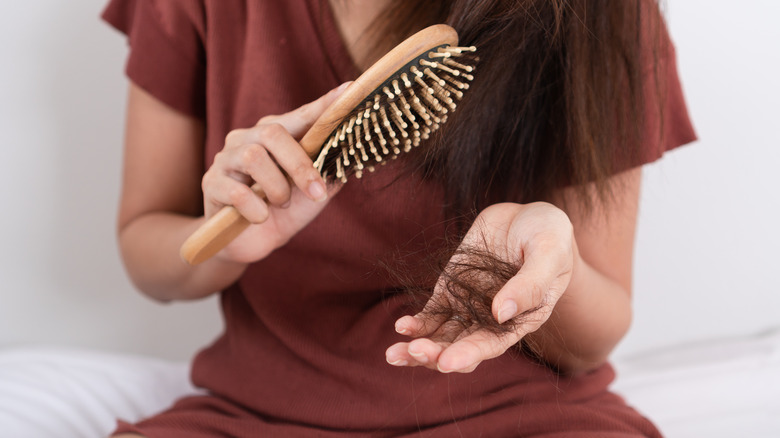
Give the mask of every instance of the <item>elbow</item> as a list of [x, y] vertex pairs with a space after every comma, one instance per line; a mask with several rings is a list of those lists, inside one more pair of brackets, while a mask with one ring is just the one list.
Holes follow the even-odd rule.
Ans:
[[133, 238], [132, 233], [126, 231], [128, 227], [119, 227], [117, 230], [117, 242], [121, 261], [126, 275], [133, 287], [143, 295], [156, 302], [164, 304], [174, 301], [173, 297], [169, 296], [171, 289], [162, 288], [157, 284], [149, 279], [144, 268], [144, 262], [143, 258], [134, 247], [132, 240]]
[[559, 373], [568, 376], [575, 376], [587, 373], [599, 368], [607, 362], [611, 353], [611, 350], [599, 353], [592, 353], [588, 355], [577, 355], [573, 354], [567, 355], [562, 355], [553, 368]]
[[132, 286], [144, 296], [159, 304], [167, 304], [174, 300], [174, 298], [169, 296], [170, 291], [163, 289], [149, 281], [145, 279], [143, 273], [138, 270], [128, 258], [125, 254], [122, 254], [122, 261], [126, 275]]
[[633, 313], [629, 302], [620, 312], [615, 312], [609, 320], [609, 324], [593, 324], [591, 330], [580, 331], [577, 336], [564, 339], [558, 336], [556, 342], [547, 342], [547, 348], [538, 349], [537, 351], [546, 363], [562, 375], [579, 375], [595, 370], [607, 362], [615, 348], [627, 333], [630, 328], [633, 317]]

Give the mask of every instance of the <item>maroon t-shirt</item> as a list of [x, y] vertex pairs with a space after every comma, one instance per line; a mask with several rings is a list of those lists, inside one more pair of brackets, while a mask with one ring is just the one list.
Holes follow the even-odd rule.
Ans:
[[[376, 265], [399, 249], [423, 255], [443, 237], [442, 192], [435, 184], [409, 176], [396, 180], [397, 169], [389, 165], [361, 180], [351, 180], [310, 225], [264, 260], [251, 265], [239, 281], [220, 294], [226, 329], [222, 335], [194, 358], [192, 380], [211, 395], [185, 398], [167, 411], [133, 426], [120, 422], [120, 431], [135, 431], [151, 437], [238, 436], [509, 436], [578, 431], [595, 436], [657, 436], [653, 425], [606, 390], [614, 375], [608, 365], [576, 378], [564, 377], [514, 350], [482, 364], [471, 374], [444, 374], [420, 368], [392, 367], [385, 362], [385, 348], [405, 338], [394, 332], [394, 320], [409, 312], [406, 298]], [[131, 80], [174, 109], [204, 120], [207, 128], [204, 163], [208, 167], [231, 129], [249, 127], [264, 115], [286, 112], [312, 100], [357, 75], [344, 46], [326, 0], [112, 0], [103, 18], [128, 36], [131, 49], [126, 71]], [[662, 63], [667, 89], [664, 124], [656, 120], [648, 124], [665, 132], [652, 136], [643, 149], [642, 162], [653, 161], [669, 149], [693, 139], [671, 50]]]

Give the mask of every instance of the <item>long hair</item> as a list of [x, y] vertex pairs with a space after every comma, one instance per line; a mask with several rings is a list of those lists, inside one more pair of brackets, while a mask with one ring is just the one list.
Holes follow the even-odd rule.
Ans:
[[635, 162], [639, 153], [641, 128], [644, 117], [643, 94], [643, 73], [652, 67], [656, 50], [647, 25], [661, 20], [653, 0], [394, 0], [379, 19], [383, 43], [389, 45], [430, 24], [446, 21], [458, 31], [461, 45], [477, 45], [480, 60], [472, 87], [433, 143], [425, 148], [425, 158], [408, 161], [423, 166], [428, 176], [441, 181], [445, 188], [449, 216], [468, 219], [491, 203], [502, 201], [528, 202], [551, 199], [557, 189], [567, 186], [580, 187], [585, 208], [590, 207], [585, 191], [586, 184], [595, 183], [601, 199], [608, 200], [610, 192], [607, 177]]

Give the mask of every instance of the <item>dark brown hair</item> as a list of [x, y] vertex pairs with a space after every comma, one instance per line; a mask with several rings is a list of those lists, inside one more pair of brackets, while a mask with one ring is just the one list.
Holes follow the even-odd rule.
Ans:
[[[486, 237], [484, 232], [475, 244], [465, 245], [458, 242], [446, 242], [426, 255], [422, 260], [410, 261], [407, 255], [399, 251], [392, 260], [381, 260], [380, 265], [390, 276], [391, 281], [407, 293], [410, 300], [409, 305], [413, 312], [421, 312], [421, 316], [443, 321], [449, 329], [458, 331], [479, 328], [498, 335], [513, 331], [525, 321], [525, 317], [540, 309], [538, 308], [526, 309], [522, 314], [501, 324], [497, 322], [492, 313], [492, 301], [504, 284], [516, 274], [523, 264], [522, 255], [513, 260], [504, 260], [487, 249]], [[437, 283], [441, 293], [433, 299], [429, 299]]]
[[603, 201], [608, 199], [610, 191], [606, 181], [609, 176], [637, 163], [643, 117], [643, 71], [652, 68], [656, 51], [649, 24], [661, 22], [657, 7], [652, 0], [394, 0], [381, 17], [382, 44], [391, 45], [425, 26], [444, 21], [458, 30], [461, 45], [477, 45], [480, 61], [472, 88], [433, 143], [425, 148], [425, 159], [408, 161], [423, 164], [428, 176], [443, 182], [447, 196], [449, 216], [468, 219], [489, 204], [502, 201], [527, 202], [551, 199], [557, 189], [567, 186], [581, 187], [584, 206], [590, 207], [585, 191], [585, 184], [594, 182]]

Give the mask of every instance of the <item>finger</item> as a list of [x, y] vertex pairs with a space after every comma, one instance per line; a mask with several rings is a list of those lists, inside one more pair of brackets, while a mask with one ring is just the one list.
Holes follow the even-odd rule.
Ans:
[[[322, 201], [328, 197], [328, 190], [320, 175], [314, 167], [311, 159], [283, 125], [273, 122], [268, 122], [272, 117], [266, 117], [266, 122], [249, 129], [237, 129], [230, 132], [226, 137], [226, 146], [218, 156], [227, 155], [233, 157], [238, 154], [238, 161], [233, 161], [232, 166], [239, 166], [241, 170], [247, 174], [251, 174], [256, 181], [261, 183], [264, 179], [263, 174], [258, 175], [255, 163], [265, 160], [267, 153], [274, 157], [272, 162], [282, 168], [292, 179], [294, 184], [311, 199], [317, 201]], [[260, 145], [259, 147], [253, 146], [247, 149], [248, 145]], [[283, 188], [280, 184], [274, 187]], [[266, 193], [273, 197], [274, 193]], [[284, 205], [284, 200], [279, 203]]]
[[403, 317], [396, 321], [395, 328], [398, 333], [408, 336], [417, 337], [432, 336], [447, 320], [447, 316], [443, 314], [429, 313], [423, 311], [413, 316], [409, 315]]
[[[261, 187], [269, 203], [275, 205], [285, 205], [290, 199], [290, 184], [285, 176], [278, 167], [265, 148], [257, 144], [248, 144], [234, 149], [227, 154], [226, 163], [228, 175], [243, 182], [242, 175], [247, 175]], [[234, 171], [239, 175], [233, 175]]]
[[424, 366], [424, 364], [419, 361], [413, 356], [410, 355], [408, 349], [409, 343], [402, 342], [393, 345], [386, 350], [386, 360], [390, 365], [397, 366], [406, 366], [411, 367]]
[[228, 151], [233, 148], [238, 147], [244, 144], [249, 143], [245, 140], [250, 137], [251, 133], [251, 129], [233, 129], [226, 135], [224, 145], [222, 151]]
[[441, 353], [449, 343], [441, 342], [436, 342], [431, 339], [425, 338], [419, 338], [410, 342], [407, 348], [408, 354], [419, 364], [433, 369], [436, 367], [436, 363]]
[[296, 186], [313, 200], [322, 201], [327, 198], [327, 188], [322, 178], [314, 167], [313, 162], [297, 141], [292, 137], [285, 127], [277, 123], [268, 123], [256, 127], [250, 130], [246, 140], [262, 145], [275, 161], [291, 178]]
[[430, 369], [435, 370], [437, 366], [437, 361], [440, 354], [449, 344], [447, 343], [434, 342], [433, 340], [425, 338], [419, 338], [409, 343], [407, 347], [407, 352], [410, 359], [410, 365], [419, 366], [423, 366]]
[[399, 342], [389, 347], [386, 351], [386, 360], [390, 365], [397, 366], [408, 366], [411, 358], [408, 354], [408, 343], [404, 342]]
[[281, 125], [295, 138], [301, 138], [311, 127], [317, 119], [343, 92], [352, 82], [350, 81], [338, 86], [316, 100], [306, 104], [294, 110], [284, 114], [278, 115], [267, 116], [259, 120], [258, 125], [272, 123], [276, 123]]
[[224, 206], [231, 205], [238, 210], [240, 214], [252, 223], [263, 223], [267, 219], [269, 214], [268, 207], [264, 201], [259, 197], [245, 184], [227, 176], [223, 175], [212, 182], [206, 191], [204, 191], [207, 204], [206, 213], [208, 217], [212, 216], [215, 212]]
[[483, 330], [478, 330], [451, 344], [440, 353], [437, 360], [437, 369], [443, 373], [458, 372], [472, 372], [482, 361], [500, 356], [508, 349], [520, 341], [525, 332], [521, 330], [515, 332], [499, 335]]
[[436, 365], [438, 357], [448, 344], [444, 343], [438, 343], [426, 338], [420, 338], [408, 343], [403, 342], [395, 344], [387, 349], [386, 354], [386, 359], [389, 364], [396, 366], [424, 366], [430, 369], [436, 369]]

